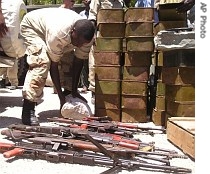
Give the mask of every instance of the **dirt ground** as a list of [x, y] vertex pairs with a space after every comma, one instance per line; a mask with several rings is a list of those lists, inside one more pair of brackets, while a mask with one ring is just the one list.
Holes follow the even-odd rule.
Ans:
[[[43, 174], [49, 173], [50, 174], [62, 174], [66, 173], [89, 174], [98, 174], [108, 169], [107, 167], [89, 166], [76, 164], [60, 163], [52, 163], [45, 160], [33, 159], [27, 159], [20, 156], [9, 159], [4, 158], [2, 154], [0, 154], [0, 174], [15, 174], [13, 173], [25, 174], [31, 173], [32, 174], [36, 173]], [[21, 86], [20, 89], [14, 90], [0, 89], [0, 131], [6, 128], [11, 124], [16, 123], [21, 123], [22, 101], [22, 97]], [[59, 116], [59, 100], [57, 95], [53, 93], [53, 89], [50, 87], [45, 87], [43, 100], [37, 105], [36, 110], [36, 115], [38, 115], [42, 126], [48, 124], [47, 118]], [[156, 147], [166, 148], [172, 150], [176, 150], [179, 154], [183, 154], [181, 150], [176, 147], [171, 143], [167, 139], [167, 134], [157, 134], [153, 137], [149, 135], [136, 134], [134, 138], [140, 138], [144, 142], [155, 142]], [[186, 159], [172, 159], [170, 162], [172, 166], [184, 167], [191, 169], [193, 174], [195, 173], [195, 161], [190, 158]], [[126, 170], [121, 171], [120, 173], [125, 174], [139, 174], [166, 173], [154, 171], [152, 169], [147, 171], [143, 170], [128, 171]], [[95, 107], [90, 103], [91, 95], [89, 91], [87, 94], [83, 94], [87, 100], [93, 112]], [[12, 142], [4, 136], [0, 134], [0, 142]], [[150, 127], [155, 125], [151, 122], [146, 123], [141, 123]]]

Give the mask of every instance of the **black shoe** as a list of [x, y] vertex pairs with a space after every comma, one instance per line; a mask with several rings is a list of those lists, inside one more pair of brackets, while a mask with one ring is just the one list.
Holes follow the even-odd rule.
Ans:
[[39, 124], [38, 118], [35, 115], [35, 107], [36, 103], [34, 102], [32, 102], [26, 99], [24, 99], [22, 111], [22, 123], [26, 125], [34, 126], [38, 126]]
[[0, 88], [6, 88], [6, 81], [7, 80], [4, 79], [0, 80]]

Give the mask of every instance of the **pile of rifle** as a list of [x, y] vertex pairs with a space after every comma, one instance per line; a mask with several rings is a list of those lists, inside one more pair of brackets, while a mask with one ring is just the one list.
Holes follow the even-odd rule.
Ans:
[[53, 117], [55, 118], [48, 118], [50, 126], [28, 126], [20, 124], [12, 124], [6, 129], [1, 131], [1, 134], [12, 140], [14, 143], [10, 144], [6, 143], [0, 143], [0, 150], [5, 158], [11, 158], [20, 155], [28, 158], [29, 157], [35, 159], [41, 159], [56, 163], [61, 162], [76, 164], [80, 164], [93, 166], [97, 165], [110, 167], [108, 170], [102, 173], [115, 173], [121, 170], [138, 170], [138, 169], [150, 171], [162, 171], [168, 173], [191, 173], [191, 169], [170, 165], [170, 160], [173, 158], [188, 158], [187, 156], [179, 154], [176, 151], [155, 147], [154, 142], [146, 143], [132, 137], [136, 133], [147, 133], [153, 136], [155, 132], [165, 133], [165, 129], [159, 128], [140, 127], [136, 124], [116, 122], [110, 120], [109, 117], [89, 117], [82, 120], [75, 120]]

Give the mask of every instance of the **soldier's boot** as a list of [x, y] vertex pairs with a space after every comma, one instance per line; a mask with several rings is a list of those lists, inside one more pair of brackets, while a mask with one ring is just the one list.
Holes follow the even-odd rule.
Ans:
[[22, 115], [22, 123], [26, 125], [34, 126], [38, 126], [39, 125], [39, 121], [37, 117], [35, 115], [35, 107], [36, 103], [34, 102], [32, 102], [26, 99], [25, 98], [23, 102]]

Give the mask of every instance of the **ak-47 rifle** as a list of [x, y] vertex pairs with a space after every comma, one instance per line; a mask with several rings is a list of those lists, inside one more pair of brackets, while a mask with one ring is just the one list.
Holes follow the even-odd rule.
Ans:
[[87, 138], [83, 135], [85, 134], [89, 134], [93, 139], [98, 141], [98, 142], [106, 144], [110, 144], [128, 148], [135, 150], [159, 151], [163, 151], [172, 153], [176, 153], [175, 151], [164, 149], [158, 148], [154, 146], [154, 142], [146, 143], [129, 138], [113, 134], [104, 133], [92, 132], [85, 129], [77, 128], [69, 128], [61, 126], [57, 127], [43, 126], [28, 126], [20, 124], [13, 124], [9, 126], [8, 125], [8, 129], [3, 130], [2, 129], [1, 134], [11, 138], [15, 140], [23, 138], [26, 138], [38, 136], [42, 136], [55, 137], [59, 135], [62, 137], [67, 137], [83, 139]]
[[[14, 140], [18, 140], [27, 139], [37, 144], [45, 144], [52, 145], [52, 149], [56, 150], [69, 148], [73, 148], [85, 150], [91, 150], [96, 152], [101, 151], [92, 144], [88, 142], [87, 141], [87, 135], [90, 136], [95, 141], [99, 143], [103, 144], [103, 146], [109, 149], [111, 148], [113, 152], [119, 155], [125, 156], [125, 157], [129, 158], [133, 156], [146, 155], [154, 155], [163, 156], [167, 158], [167, 159], [176, 158], [187, 158], [187, 156], [178, 154], [176, 151], [173, 151], [165, 149], [157, 148], [152, 144], [145, 144], [141, 146], [141, 144], [131, 144], [124, 142], [110, 140], [109, 144], [98, 141], [98, 139], [91, 135], [86, 132], [83, 132], [82, 137], [83, 135], [83, 139], [74, 139], [71, 137], [62, 137], [50, 134], [48, 134], [37, 132], [27, 132], [19, 130], [15, 130], [5, 129], [6, 130], [2, 130], [1, 134], [13, 139]], [[101, 133], [101, 137], [103, 140], [103, 136]], [[119, 154], [117, 150], [121, 150]], [[144, 152], [148, 152], [149, 153], [144, 153]], [[133, 141], [136, 143], [135, 140]], [[152, 151], [152, 153], [149, 152]]]
[[28, 143], [19, 142], [19, 143], [12, 144], [6, 143], [0, 143], [0, 150], [4, 152], [3, 155], [6, 158], [10, 158], [19, 155], [27, 157], [31, 157], [35, 159], [41, 159], [49, 161], [59, 163], [57, 162], [62, 162], [74, 164], [79, 164], [92, 166], [99, 165], [97, 166], [102, 166], [113, 167], [108, 170], [104, 172], [101, 173], [106, 174], [110, 173], [109, 174], [117, 170], [119, 171], [124, 169], [125, 170], [134, 170], [143, 169], [154, 171], [162, 171], [166, 172], [171, 173], [171, 172], [179, 174], [180, 173], [191, 173], [191, 169], [189, 169], [181, 167], [164, 165], [158, 164], [154, 164], [146, 161], [135, 159], [130, 160], [132, 159], [127, 160], [125, 159], [117, 158], [114, 156], [112, 156], [112, 153], [106, 152], [106, 149], [102, 152], [107, 155], [97, 154], [99, 153], [83, 152], [85, 151], [79, 152], [70, 150], [58, 151], [57, 152], [47, 149], [41, 145], [36, 145]]
[[166, 133], [166, 129], [162, 128], [144, 127], [137, 125], [139, 124], [129, 123], [124, 123], [115, 121], [111, 121], [103, 122], [92, 120], [94, 121], [80, 120], [76, 120], [64, 118], [52, 117], [54, 118], [48, 118], [49, 121], [65, 123], [72, 124], [82, 125], [86, 124], [88, 128], [96, 129], [94, 130], [96, 131], [103, 132], [112, 133], [116, 131], [121, 132], [125, 131], [129, 132], [132, 137], [133, 133], [145, 133], [149, 134], [153, 136], [155, 131], [163, 133]]

